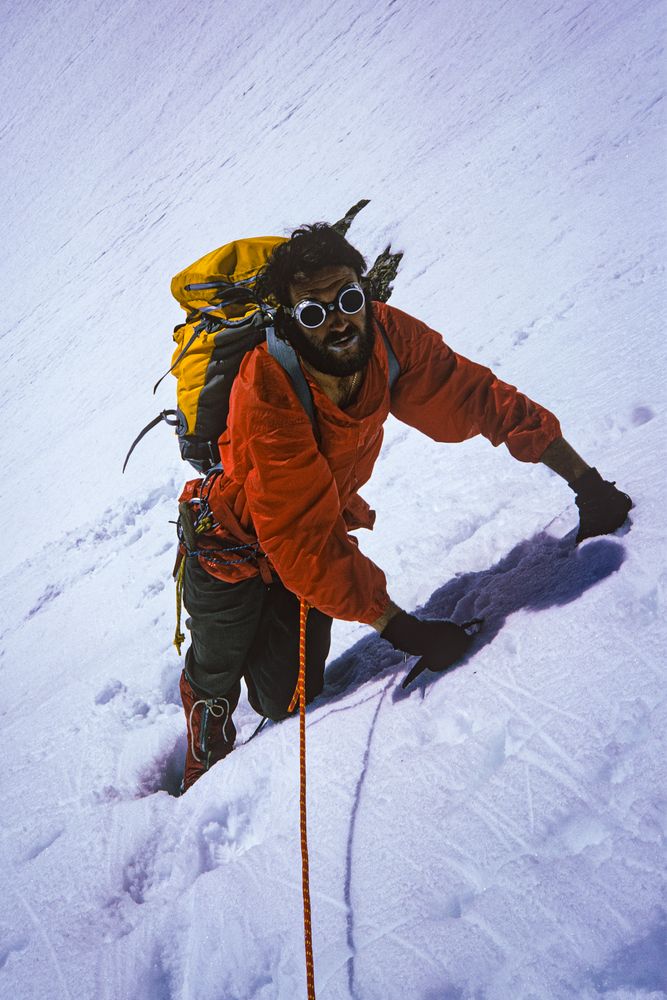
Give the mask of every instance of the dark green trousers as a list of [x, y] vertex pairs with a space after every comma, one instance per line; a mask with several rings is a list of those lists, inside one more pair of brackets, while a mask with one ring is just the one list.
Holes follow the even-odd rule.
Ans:
[[[268, 586], [258, 576], [235, 584], [225, 583], [203, 570], [196, 558], [186, 558], [183, 598], [189, 617], [186, 623], [191, 633], [191, 644], [186, 654], [185, 671], [192, 684], [201, 692], [212, 697], [227, 697], [233, 709], [238, 702], [241, 678], [245, 678], [250, 703], [258, 713], [277, 721], [285, 717], [297, 683], [299, 667], [299, 600], [277, 580]], [[322, 691], [325, 662], [329, 651], [332, 619], [313, 608], [308, 613], [306, 636], [306, 695], [309, 702]]]

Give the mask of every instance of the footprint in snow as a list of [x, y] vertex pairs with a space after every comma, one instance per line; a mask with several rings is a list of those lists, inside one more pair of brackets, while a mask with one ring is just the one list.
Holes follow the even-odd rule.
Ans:
[[226, 804], [202, 822], [199, 839], [200, 846], [201, 870], [205, 872], [238, 858], [251, 848], [261, 843], [263, 837], [255, 822], [254, 805], [251, 801], [237, 800]]
[[112, 678], [98, 694], [94, 700], [96, 705], [106, 705], [116, 698], [126, 693], [128, 688], [119, 680]]
[[151, 704], [143, 698], [138, 696], [131, 696], [126, 685], [117, 679], [111, 679], [95, 697], [94, 703], [99, 706], [111, 706], [128, 729], [153, 723], [162, 710], [163, 706], [159, 704]]
[[180, 787], [184, 768], [186, 749], [186, 738], [184, 733], [179, 733], [175, 740], [153, 759], [142, 771], [139, 777], [137, 791], [138, 796], [143, 798], [154, 794], [160, 791], [165, 791], [170, 795], [176, 797], [181, 795]]
[[62, 587], [55, 584], [49, 584], [37, 600], [26, 616], [26, 620], [30, 620], [37, 614], [44, 609], [58, 597], [62, 594]]
[[602, 968], [590, 971], [590, 979], [595, 993], [586, 992], [586, 996], [591, 995], [618, 998], [641, 997], [647, 1000], [659, 1000], [667, 995], [667, 976], [665, 962], [667, 950], [667, 914], [663, 907], [658, 907], [650, 914], [648, 928], [639, 938], [635, 938], [624, 944], [608, 958]]
[[640, 426], [651, 421], [656, 415], [650, 407], [642, 405], [638, 405], [633, 410], [631, 416], [631, 421], [634, 426]]
[[603, 844], [610, 839], [610, 832], [607, 826], [597, 817], [590, 813], [585, 813], [570, 818], [563, 825], [560, 831], [560, 836], [570, 855], [578, 855], [589, 848], [596, 848]]
[[147, 893], [153, 884], [152, 871], [155, 849], [154, 845], [148, 844], [144, 850], [130, 860], [125, 866], [123, 874], [123, 889], [136, 904], [143, 904]]
[[147, 585], [144, 589], [140, 600], [138, 606], [143, 607], [146, 603], [148, 601], [162, 593], [165, 589], [165, 581], [160, 578]]
[[54, 843], [58, 840], [64, 831], [64, 828], [60, 827], [43, 833], [34, 840], [32, 845], [26, 852], [23, 859], [27, 862], [35, 859], [50, 847]]
[[643, 404], [638, 404], [633, 407], [631, 411], [613, 415], [608, 415], [605, 422], [609, 432], [617, 437], [623, 435], [632, 429], [640, 427], [650, 422], [655, 418], [656, 414], [650, 406]]
[[[127, 686], [117, 679], [112, 679], [95, 695], [94, 702], [103, 712], [110, 712], [114, 725], [118, 723], [131, 734], [146, 730], [147, 748], [144, 764], [129, 788], [118, 789], [114, 784], [107, 784], [95, 794], [96, 801], [105, 802], [126, 798], [146, 797], [160, 791], [165, 791], [174, 796], [179, 796], [185, 756], [185, 730], [180, 724], [180, 706], [177, 702], [177, 686], [171, 693], [172, 697], [145, 699], [128, 691]], [[174, 730], [173, 721], [174, 714], [178, 716], [179, 724]]]
[[208, 800], [198, 816], [200, 861], [202, 874], [228, 862], [233, 862], [252, 848], [264, 842], [269, 834], [271, 819], [268, 803], [270, 796], [270, 786], [267, 780], [256, 774], [240, 795], [222, 801]]
[[614, 723], [611, 738], [605, 748], [605, 760], [599, 772], [599, 779], [604, 782], [613, 786], [619, 786], [631, 779], [637, 766], [637, 750], [650, 735], [650, 710], [641, 698], [625, 700], [616, 705]]
[[17, 955], [22, 952], [28, 947], [29, 939], [26, 935], [11, 931], [6, 934], [3, 933], [0, 939], [0, 970]]
[[455, 746], [466, 742], [473, 733], [473, 723], [470, 717], [460, 710], [454, 710], [440, 715], [435, 714], [429, 717], [415, 729], [415, 734], [420, 745], [428, 746], [435, 745]]
[[442, 892], [425, 889], [423, 898], [424, 916], [428, 919], [440, 923], [446, 919], [460, 919], [470, 908], [478, 894], [474, 889], [463, 885], [453, 887], [453, 891], [443, 894]]

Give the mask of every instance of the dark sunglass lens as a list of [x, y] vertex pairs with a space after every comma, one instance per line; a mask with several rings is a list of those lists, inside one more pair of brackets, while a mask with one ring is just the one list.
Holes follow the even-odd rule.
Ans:
[[343, 291], [340, 296], [339, 303], [341, 311], [348, 314], [353, 314], [359, 312], [363, 307], [365, 300], [364, 294], [360, 289], [354, 288], [350, 288]]
[[300, 323], [307, 328], [315, 328], [321, 325], [325, 321], [326, 313], [321, 305], [314, 303], [308, 303], [300, 310], [298, 318]]

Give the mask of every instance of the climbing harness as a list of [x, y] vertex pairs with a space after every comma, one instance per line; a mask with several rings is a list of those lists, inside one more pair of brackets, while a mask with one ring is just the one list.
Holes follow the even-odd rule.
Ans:
[[300, 727], [300, 816], [302, 871], [302, 881], [307, 994], [308, 1000], [315, 1000], [314, 972], [309, 877], [309, 865], [307, 835], [306, 778], [306, 685], [305, 681], [306, 665], [306, 626], [309, 604], [301, 597], [300, 603], [299, 673], [297, 685], [289, 707], [291, 713], [299, 703]]
[[201, 484], [199, 495], [179, 504], [179, 517], [177, 522], [177, 532], [179, 543], [182, 548], [179, 553], [175, 575], [176, 587], [176, 626], [173, 644], [180, 655], [185, 636], [181, 628], [183, 589], [186, 558], [202, 557], [205, 561], [216, 564], [231, 565], [255, 560], [259, 564], [263, 579], [262, 566], [264, 555], [258, 541], [247, 542], [234, 546], [223, 546], [210, 539], [208, 544], [202, 546], [198, 540], [199, 536], [210, 532], [219, 526], [210, 509], [209, 500], [211, 488], [215, 479], [222, 471], [220, 466], [216, 466], [207, 473]]

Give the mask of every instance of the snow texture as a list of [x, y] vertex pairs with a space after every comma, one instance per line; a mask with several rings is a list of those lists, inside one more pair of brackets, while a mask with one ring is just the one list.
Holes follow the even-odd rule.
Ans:
[[[3, 258], [2, 504], [5, 516], [0, 637], [2, 740], [2, 890], [0, 894], [0, 996], [20, 1000], [295, 1000], [305, 995], [298, 819], [298, 723], [272, 725], [176, 798], [186, 741], [174, 647], [173, 519], [184, 472], [172, 434], [164, 426], [142, 442], [123, 478], [122, 459], [137, 430], [174, 398], [169, 378], [153, 400], [150, 387], [167, 366], [178, 308], [169, 295], [170, 276], [208, 250], [238, 236], [288, 232], [301, 222], [338, 218], [361, 197], [371, 198], [349, 235], [370, 259], [388, 243], [406, 252], [392, 302], [435, 326], [455, 349], [485, 363], [558, 414], [570, 443], [636, 501], [629, 524], [616, 535], [574, 546], [576, 511], [568, 486], [540, 465], [523, 465], [481, 439], [444, 447], [393, 421], [366, 497], [379, 512], [375, 532], [359, 534], [361, 547], [386, 570], [394, 600], [429, 614], [486, 620], [467, 662], [445, 675], [424, 675], [406, 692], [400, 682], [410, 666], [363, 625], [336, 623], [326, 690], [308, 712], [309, 823], [316, 987], [319, 1000], [653, 1000], [667, 996], [665, 571], [665, 5], [657, 0], [450, 2], [311, 0], [299, 7], [276, 3], [51, 0], [2, 6], [1, 98]], [[242, 739], [258, 721], [244, 699], [237, 714]]]

